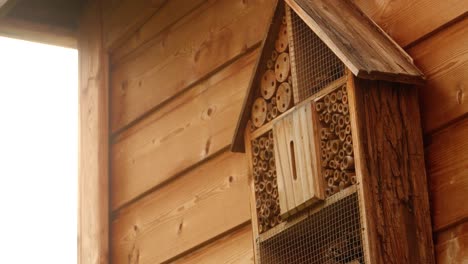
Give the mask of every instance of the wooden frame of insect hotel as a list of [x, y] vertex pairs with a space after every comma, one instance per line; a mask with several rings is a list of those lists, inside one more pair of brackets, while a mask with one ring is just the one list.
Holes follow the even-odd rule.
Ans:
[[335, 0], [280, 0], [276, 6], [244, 104], [232, 145], [233, 152], [245, 152], [249, 158], [250, 174], [252, 223], [255, 245], [255, 258], [257, 263], [434, 263], [430, 217], [417, 92], [417, 84], [423, 83], [424, 77], [406, 53], [370, 19], [363, 14], [351, 1]]

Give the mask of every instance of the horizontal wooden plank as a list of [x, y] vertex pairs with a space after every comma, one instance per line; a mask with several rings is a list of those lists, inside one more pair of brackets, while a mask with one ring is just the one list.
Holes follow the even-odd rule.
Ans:
[[468, 158], [468, 142], [467, 138], [468, 132], [468, 117], [460, 121], [433, 135], [429, 139], [429, 143], [426, 149], [426, 161], [430, 182], [430, 186], [432, 199], [432, 209], [434, 230], [439, 230], [462, 220], [468, 218], [468, 206], [466, 206], [466, 196], [468, 192]]
[[36, 42], [72, 48], [77, 48], [77, 34], [76, 32], [65, 28], [30, 22], [22, 20], [10, 18], [0, 18], [0, 36], [2, 36]]
[[409, 50], [416, 63], [425, 74], [427, 78], [427, 82], [425, 86], [420, 89], [423, 126], [425, 133], [428, 133], [459, 117], [468, 112], [468, 102], [466, 93], [468, 92], [468, 51], [468, 17], [463, 20], [453, 25], [425, 40]]
[[104, 44], [108, 49], [112, 49], [119, 45], [135, 31], [139, 27], [146, 22], [149, 18], [166, 4], [167, 0], [103, 0], [103, 24]]
[[265, 0], [239, 1], [220, 0], [218, 1], [208, 1], [183, 19], [177, 22], [121, 63], [115, 66], [111, 78], [111, 127], [114, 132], [201, 79], [230, 60], [245, 52], [245, 50], [258, 44], [265, 29], [267, 18], [271, 12], [269, 7], [271, 1]]
[[355, 75], [362, 78], [384, 80], [407, 83], [421, 83], [423, 79], [422, 73], [413, 65], [408, 55], [390, 38], [367, 17], [363, 15], [359, 8], [349, 1], [335, 0], [285, 0], [289, 5], [346, 66]]
[[[225, 152], [145, 197], [119, 211], [115, 219], [112, 223], [112, 263], [137, 263], [141, 264], [158, 263], [168, 260], [241, 224], [250, 219], [249, 204], [249, 191], [247, 183], [248, 173], [246, 160], [244, 155]], [[138, 262], [132, 262], [137, 258]]]
[[152, 16], [140, 27], [118, 47], [112, 50], [111, 59], [111, 64], [115, 64], [127, 55], [143, 44], [149, 41], [160, 33], [169, 26], [173, 24], [202, 3], [206, 1], [202, 0], [193, 0], [189, 1], [185, 0], [172, 0], [170, 1], [166, 1], [157, 12], [157, 13]]
[[208, 264], [249, 264], [254, 264], [252, 232], [251, 224], [237, 231], [231, 233], [215, 241], [191, 254], [178, 259], [171, 263], [176, 264], [201, 264], [199, 263]]
[[436, 239], [436, 244], [435, 248], [436, 252], [436, 259], [438, 264], [452, 264], [457, 263], [464, 264], [468, 263], [468, 221], [442, 232], [435, 235]]
[[371, 18], [388, 34], [401, 46], [404, 47], [430, 33], [438, 28], [462, 15], [468, 11], [468, 1], [452, 0], [441, 1], [439, 0], [414, 0], [410, 1], [404, 0], [353, 0], [357, 6], [359, 6], [364, 13]]
[[184, 93], [118, 136], [111, 150], [112, 188], [112, 208], [114, 209], [129, 201], [137, 196], [206, 158], [229, 145], [234, 131], [235, 124], [258, 52], [258, 49], [244, 56], [208, 79]]

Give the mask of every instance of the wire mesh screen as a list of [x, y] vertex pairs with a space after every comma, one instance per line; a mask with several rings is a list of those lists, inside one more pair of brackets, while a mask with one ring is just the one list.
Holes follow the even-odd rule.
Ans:
[[294, 11], [287, 7], [287, 17], [288, 23], [291, 60], [291, 69], [293, 74], [294, 100], [296, 104], [318, 92], [332, 82], [345, 75], [345, 66], [340, 60]]
[[289, 264], [293, 263], [322, 264], [355, 264], [364, 263], [364, 253], [362, 240], [363, 232], [360, 215], [359, 201], [358, 194], [353, 186], [353, 192], [340, 193], [328, 198], [323, 208], [315, 212], [310, 212], [277, 228], [273, 229], [264, 236], [260, 236], [257, 240], [257, 258], [261, 264]]
[[273, 136], [273, 131], [270, 131], [256, 139], [252, 140], [252, 157], [254, 181], [257, 214], [258, 218], [258, 229], [261, 234], [282, 222], [280, 216], [279, 197], [277, 185], [277, 177], [274, 153]]

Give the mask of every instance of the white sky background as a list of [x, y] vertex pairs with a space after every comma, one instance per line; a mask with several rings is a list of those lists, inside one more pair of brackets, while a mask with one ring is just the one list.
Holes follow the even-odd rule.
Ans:
[[78, 89], [78, 52], [74, 50], [0, 37], [0, 250], [1, 262], [10, 264], [23, 263], [72, 264], [77, 262], [77, 199]]

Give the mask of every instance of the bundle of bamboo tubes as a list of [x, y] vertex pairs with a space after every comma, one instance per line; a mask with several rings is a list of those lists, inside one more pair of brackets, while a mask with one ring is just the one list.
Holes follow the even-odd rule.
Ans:
[[251, 114], [252, 125], [251, 129], [252, 131], [271, 121], [291, 107], [293, 98], [292, 93], [292, 81], [290, 67], [290, 62], [288, 46], [288, 37], [286, 23], [286, 18], [284, 17], [283, 22], [281, 26], [275, 43], [275, 47], [271, 53], [271, 57], [266, 62], [265, 69], [259, 83], [260, 90], [256, 99], [252, 107]]
[[343, 86], [326, 95], [315, 103], [315, 109], [318, 115], [320, 126], [320, 150], [322, 173], [325, 179], [327, 187], [326, 190], [326, 196], [328, 197], [336, 193], [357, 182], [355, 174], [353, 146], [347, 93], [346, 86]]
[[255, 189], [256, 205], [258, 220], [259, 232], [262, 233], [275, 226], [281, 222], [277, 184], [275, 158], [273, 148], [273, 134], [271, 130], [268, 133], [252, 141], [252, 152], [254, 184]]

